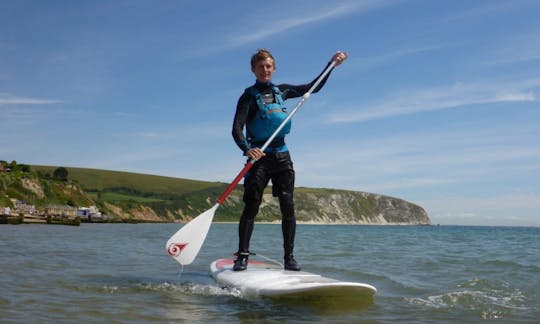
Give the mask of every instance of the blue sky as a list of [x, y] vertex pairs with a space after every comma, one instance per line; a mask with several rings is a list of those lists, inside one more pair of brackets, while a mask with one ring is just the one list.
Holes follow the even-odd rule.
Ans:
[[540, 226], [540, 104], [540, 1], [321, 1], [229, 1], [218, 6], [212, 1], [110, 1], [10, 0], [0, 3], [0, 159], [22, 163], [120, 170], [202, 180], [230, 182], [243, 166], [244, 159], [229, 134], [238, 97], [254, 80], [248, 61], [257, 48], [270, 48], [277, 61], [276, 83], [306, 84], [319, 74], [336, 50], [348, 50], [350, 58], [333, 72], [323, 91], [311, 97], [293, 118], [293, 129], [288, 139], [297, 172], [297, 186], [347, 189], [397, 196], [425, 207], [434, 224]]

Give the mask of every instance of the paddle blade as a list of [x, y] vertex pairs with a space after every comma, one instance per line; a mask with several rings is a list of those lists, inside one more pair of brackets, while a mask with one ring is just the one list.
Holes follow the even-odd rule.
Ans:
[[175, 259], [178, 262], [183, 265], [191, 264], [197, 255], [204, 242], [212, 222], [216, 210], [219, 204], [215, 204], [212, 208], [206, 211], [202, 214], [193, 219], [177, 231], [166, 243], [166, 249], [169, 255]]

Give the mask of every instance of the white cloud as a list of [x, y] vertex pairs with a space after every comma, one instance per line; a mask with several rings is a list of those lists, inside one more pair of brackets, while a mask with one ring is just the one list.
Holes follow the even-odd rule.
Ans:
[[[335, 113], [327, 117], [327, 121], [333, 123], [345, 123], [362, 122], [377, 119], [390, 118], [395, 116], [411, 114], [422, 112], [449, 109], [472, 105], [509, 102], [529, 102], [538, 100], [533, 90], [540, 87], [540, 78], [513, 82], [503, 81], [499, 83], [472, 83], [457, 82], [453, 85], [409, 90], [390, 95], [385, 101], [371, 104], [357, 103], [351, 109], [342, 108], [339, 113]], [[364, 107], [370, 107], [357, 110], [357, 106]]]
[[261, 12], [250, 16], [255, 18], [248, 23], [253, 28], [243, 28], [243, 30], [252, 30], [248, 33], [240, 33], [229, 37], [227, 43], [229, 47], [235, 47], [258, 41], [265, 38], [278, 34], [291, 29], [319, 22], [338, 18], [342, 16], [360, 12], [367, 12], [381, 8], [389, 5], [399, 3], [396, 1], [376, 1], [372, 0], [359, 2], [358, 1], [332, 2], [322, 2], [315, 5], [312, 1], [300, 11], [290, 12], [288, 17], [286, 11], [281, 11], [277, 15], [275, 10], [264, 7]]
[[19, 97], [2, 94], [0, 94], [0, 105], [37, 105], [54, 104], [62, 102], [58, 100], [42, 99], [26, 97]]
[[[314, 11], [306, 11], [307, 14], [303, 16], [296, 16], [278, 19], [262, 19], [256, 22], [260, 29], [254, 31], [247, 34], [235, 35], [231, 36], [228, 41], [231, 46], [238, 46], [257, 41], [273, 35], [278, 34], [290, 29], [313, 23], [338, 17], [345, 14], [349, 14], [354, 4], [341, 4], [329, 10], [325, 7], [324, 10]], [[272, 18], [276, 14], [272, 11]], [[260, 23], [261, 21], [265, 21], [265, 23]]]
[[433, 131], [429, 129], [423, 131], [415, 129], [408, 130], [395, 134], [378, 134], [374, 137], [364, 138], [361, 142], [354, 138], [337, 142], [318, 139], [318, 145], [325, 148], [324, 155], [310, 147], [299, 147], [294, 150], [299, 174], [299, 180], [310, 186], [328, 186], [385, 193], [410, 190], [434, 188], [444, 188], [491, 182], [494, 178], [511, 186], [516, 186], [515, 179], [521, 179], [524, 174], [537, 174], [540, 170], [540, 152], [536, 144], [539, 126], [538, 122], [532, 120], [527, 123], [523, 123], [517, 128], [511, 124], [499, 125], [492, 125], [487, 121], [472, 122], [464, 125], [453, 125]]
[[540, 226], [540, 218], [532, 218], [523, 216], [533, 214], [540, 209], [540, 195], [533, 193], [510, 193], [481, 197], [446, 197], [442, 199], [422, 200], [421, 205], [428, 211], [433, 223], [475, 225], [510, 225], [533, 226]]
[[[271, 37], [282, 34], [287, 31], [336, 19], [347, 15], [368, 13], [386, 7], [399, 4], [403, 2], [399, 0], [368, 0], [362, 1], [346, 0], [344, 1], [310, 1], [303, 5], [276, 2], [267, 5], [257, 6], [243, 21], [240, 17], [233, 25], [234, 30], [220, 30], [218, 35], [208, 35], [204, 39], [204, 44], [182, 49], [181, 58], [185, 59], [213, 54], [252, 43], [259, 43]], [[288, 10], [279, 10], [284, 6]], [[202, 53], [200, 47], [205, 47]]]

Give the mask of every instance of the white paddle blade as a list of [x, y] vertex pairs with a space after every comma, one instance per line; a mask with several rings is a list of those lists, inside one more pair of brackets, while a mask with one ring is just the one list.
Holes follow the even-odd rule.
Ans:
[[212, 222], [216, 210], [219, 204], [215, 204], [212, 208], [188, 222], [169, 239], [166, 244], [166, 249], [169, 255], [182, 265], [191, 264], [197, 255], [204, 242]]

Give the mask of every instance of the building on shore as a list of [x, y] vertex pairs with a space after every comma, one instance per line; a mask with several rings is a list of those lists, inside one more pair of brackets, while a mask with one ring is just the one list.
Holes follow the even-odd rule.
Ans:
[[102, 214], [96, 206], [91, 206], [89, 207], [79, 207], [77, 210], [77, 216], [79, 216], [82, 220], [91, 222], [94, 221], [103, 221], [109, 219], [104, 215]]
[[47, 217], [54, 217], [73, 218], [77, 217], [77, 208], [75, 207], [70, 206], [66, 205], [49, 205], [44, 208], [44, 215]]
[[12, 206], [0, 206], [0, 224], [44, 223], [67, 222], [73, 221], [82, 222], [103, 222], [110, 221], [111, 218], [102, 214], [96, 206], [84, 207], [74, 207], [66, 205], [48, 205], [43, 208], [37, 208], [33, 205], [29, 204], [24, 201], [16, 199], [10, 199]]

